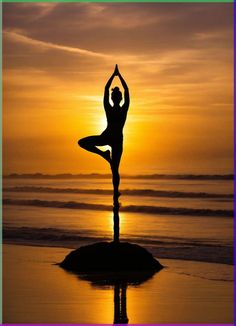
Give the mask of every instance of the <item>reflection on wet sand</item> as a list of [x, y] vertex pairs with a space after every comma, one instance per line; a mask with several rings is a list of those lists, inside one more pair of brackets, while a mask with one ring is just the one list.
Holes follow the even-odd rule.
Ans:
[[80, 275], [78, 279], [84, 280], [90, 282], [92, 286], [105, 289], [109, 286], [112, 286], [114, 289], [114, 319], [113, 324], [128, 324], [129, 318], [128, 320], [127, 305], [127, 292], [128, 286], [137, 286], [142, 284], [148, 280], [151, 279], [155, 272], [131, 272], [129, 273], [118, 273], [100, 274], [96, 273], [88, 275]]
[[126, 301], [126, 297], [127, 283], [117, 283], [114, 287], [114, 324], [128, 324], [127, 307]]

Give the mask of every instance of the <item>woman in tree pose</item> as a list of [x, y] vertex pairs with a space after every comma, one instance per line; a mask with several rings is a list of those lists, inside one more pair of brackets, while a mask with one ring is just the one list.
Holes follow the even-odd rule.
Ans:
[[[112, 177], [114, 192], [114, 198], [118, 199], [120, 195], [119, 190], [120, 177], [119, 174], [119, 166], [122, 153], [123, 149], [123, 129], [126, 119], [130, 101], [129, 96], [129, 92], [128, 87], [125, 81], [118, 70], [118, 66], [116, 65], [114, 72], [108, 81], [105, 87], [104, 98], [103, 102], [107, 120], [107, 126], [101, 135], [87, 137], [83, 138], [78, 141], [79, 146], [89, 151], [97, 154], [104, 158], [110, 164], [112, 172]], [[122, 100], [122, 94], [118, 87], [112, 88], [111, 98], [113, 102], [113, 107], [109, 101], [109, 90], [113, 80], [115, 76], [118, 76], [124, 89], [124, 104], [120, 107], [120, 103]], [[111, 148], [111, 153], [109, 150], [103, 151], [95, 146], [104, 146], [108, 144]]]

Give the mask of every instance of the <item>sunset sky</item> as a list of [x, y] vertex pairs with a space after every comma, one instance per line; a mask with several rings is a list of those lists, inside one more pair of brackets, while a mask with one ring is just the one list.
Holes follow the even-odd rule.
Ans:
[[121, 173], [232, 173], [233, 169], [233, 3], [152, 4], [72, 3], [3, 3], [3, 147], [4, 173], [69, 173], [109, 172], [107, 163], [99, 157], [83, 150], [77, 146], [78, 138], [99, 134], [104, 130], [106, 123], [102, 102], [105, 84], [117, 63], [130, 89], [131, 103], [127, 121], [124, 132], [124, 151], [121, 164]]

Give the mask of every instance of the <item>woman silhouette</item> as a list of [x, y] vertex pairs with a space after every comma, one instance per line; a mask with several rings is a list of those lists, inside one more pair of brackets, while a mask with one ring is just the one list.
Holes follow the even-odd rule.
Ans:
[[[99, 155], [109, 162], [111, 167], [112, 173], [112, 178], [114, 190], [114, 198], [118, 198], [120, 194], [119, 191], [120, 176], [119, 175], [119, 166], [122, 153], [123, 149], [123, 129], [126, 119], [129, 106], [129, 92], [128, 87], [125, 81], [118, 70], [118, 66], [116, 65], [114, 72], [108, 81], [105, 87], [104, 98], [103, 102], [107, 120], [107, 126], [100, 136], [91, 136], [80, 139], [78, 143], [80, 146], [88, 151], [95, 153]], [[109, 90], [113, 80], [115, 76], [118, 76], [124, 89], [124, 104], [120, 107], [120, 103], [122, 100], [122, 94], [118, 87], [112, 88], [111, 98], [113, 102], [113, 107], [109, 101]], [[111, 146], [111, 154], [109, 150], [105, 151], [100, 150], [95, 146], [104, 146], [106, 145]]]

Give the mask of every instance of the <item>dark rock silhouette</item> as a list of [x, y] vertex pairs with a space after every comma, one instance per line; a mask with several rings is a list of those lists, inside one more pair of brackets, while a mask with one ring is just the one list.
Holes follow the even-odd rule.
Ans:
[[[145, 272], [145, 271], [156, 272], [162, 269], [164, 267], [145, 249], [138, 245], [125, 242], [102, 242], [81, 247], [69, 253], [60, 264], [61, 267], [67, 270], [80, 273], [83, 272], [89, 273], [94, 272], [128, 272], [132, 271]], [[128, 275], [126, 281], [130, 280]]]

